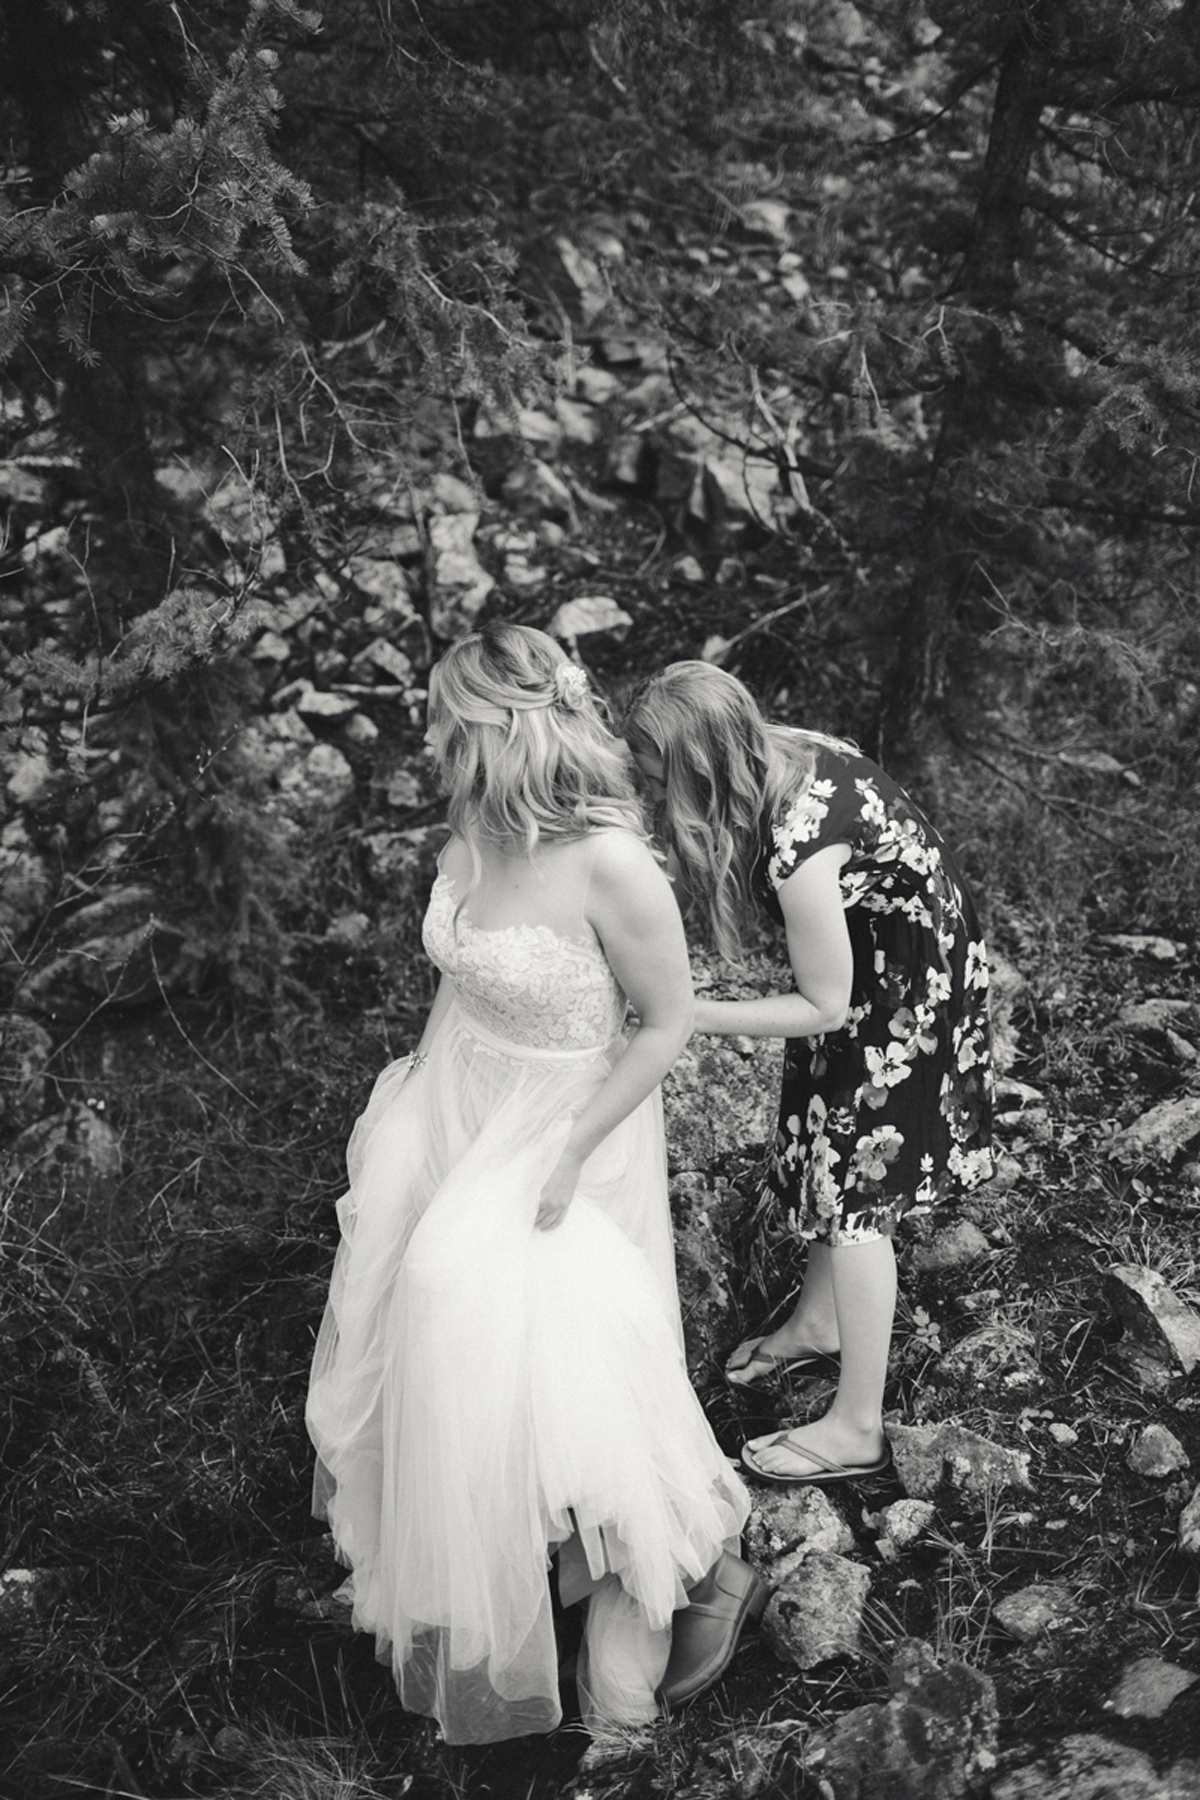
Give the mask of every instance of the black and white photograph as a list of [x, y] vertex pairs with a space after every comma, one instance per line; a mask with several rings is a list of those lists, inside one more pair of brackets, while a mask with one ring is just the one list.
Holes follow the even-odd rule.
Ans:
[[1200, 0], [0, 0], [0, 1800], [1200, 1800]]

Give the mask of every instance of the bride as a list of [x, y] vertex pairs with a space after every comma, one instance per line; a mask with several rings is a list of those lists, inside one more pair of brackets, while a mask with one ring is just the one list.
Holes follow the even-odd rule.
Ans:
[[[451, 648], [431, 675], [428, 739], [449, 798], [450, 831], [424, 923], [425, 947], [443, 976], [419, 1048], [383, 1071], [348, 1146], [350, 1189], [338, 1205], [342, 1238], [314, 1360], [306, 1421], [318, 1455], [315, 1503], [353, 1575], [354, 1619], [391, 1663], [404, 1706], [436, 1717], [448, 1742], [484, 1742], [555, 1728], [561, 1717], [548, 1565], [557, 1552], [560, 1603], [587, 1605], [579, 1681], [585, 1723], [638, 1722], [705, 1689], [729, 1665], [743, 1624], [766, 1603], [762, 1581], [732, 1552], [748, 1511], [746, 1491], [715, 1442], [686, 1376], [671, 1241], [659, 1083], [691, 1032], [693, 1002], [679, 908], [648, 844], [625, 766], [594, 705], [585, 674], [541, 631], [495, 622]], [[628, 1001], [637, 1023], [624, 1037]]]

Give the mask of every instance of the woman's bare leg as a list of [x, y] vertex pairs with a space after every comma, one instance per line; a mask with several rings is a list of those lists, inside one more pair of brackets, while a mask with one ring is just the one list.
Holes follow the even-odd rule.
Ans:
[[[826, 1258], [842, 1361], [833, 1405], [822, 1419], [788, 1433], [787, 1442], [757, 1451], [769, 1438], [750, 1440], [760, 1466], [777, 1474], [812, 1474], [815, 1465], [801, 1453], [806, 1444], [830, 1461], [847, 1466], [866, 1466], [878, 1461], [883, 1452], [882, 1407], [896, 1294], [896, 1269], [892, 1239], [885, 1238], [833, 1248], [814, 1246], [809, 1259], [819, 1250], [823, 1251], [814, 1280], [824, 1281], [823, 1265]], [[796, 1309], [784, 1330], [789, 1330], [806, 1302], [803, 1290]], [[819, 1313], [806, 1314], [816, 1327]], [[779, 1353], [773, 1336], [768, 1347]]]

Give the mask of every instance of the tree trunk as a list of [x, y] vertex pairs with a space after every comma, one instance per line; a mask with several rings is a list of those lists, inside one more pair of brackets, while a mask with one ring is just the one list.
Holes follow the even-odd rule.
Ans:
[[[938, 705], [944, 693], [948, 640], [975, 563], [976, 545], [954, 478], [961, 459], [974, 443], [986, 442], [996, 420], [1001, 350], [998, 326], [985, 315], [960, 345], [961, 371], [947, 392], [920, 525], [921, 552], [911, 585], [896, 621], [897, 656], [881, 701], [877, 738], [882, 756], [901, 760], [921, 719]], [[958, 282], [962, 300], [974, 312], [992, 316], [1009, 310], [1015, 297], [1028, 176], [1047, 90], [1046, 7], [1037, 6], [1006, 47], [1001, 60], [972, 238]]]

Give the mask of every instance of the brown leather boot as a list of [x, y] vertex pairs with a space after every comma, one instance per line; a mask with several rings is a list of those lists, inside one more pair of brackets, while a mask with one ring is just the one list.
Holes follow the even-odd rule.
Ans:
[[658, 1691], [658, 1700], [669, 1707], [681, 1705], [702, 1693], [720, 1678], [732, 1661], [744, 1624], [762, 1614], [770, 1594], [762, 1578], [743, 1559], [726, 1552], [691, 1592], [697, 1597], [673, 1615], [671, 1648], [667, 1668]]

